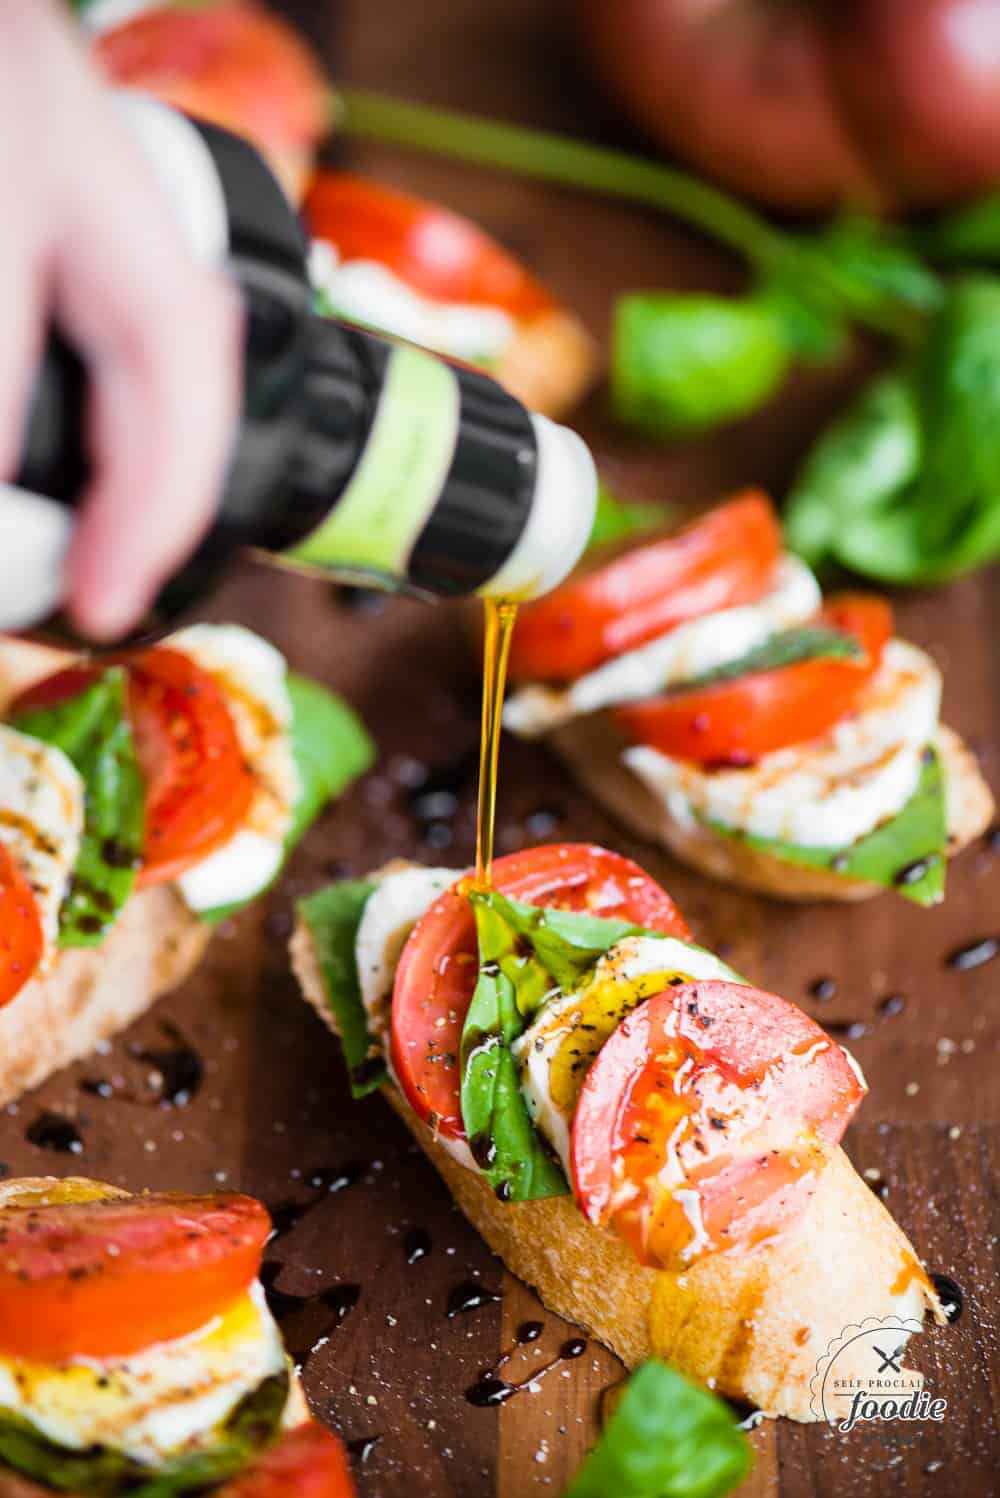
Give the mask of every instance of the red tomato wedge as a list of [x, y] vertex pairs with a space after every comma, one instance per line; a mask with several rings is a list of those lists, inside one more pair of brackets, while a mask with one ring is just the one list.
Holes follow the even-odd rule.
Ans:
[[55, 1204], [0, 1206], [0, 1353], [54, 1363], [74, 1356], [123, 1357], [201, 1327], [235, 1301], [255, 1279], [271, 1224], [266, 1208], [253, 1199], [232, 1193], [208, 1197], [160, 1195]]
[[[146, 834], [139, 886], [170, 881], [228, 840], [246, 818], [254, 793], [254, 780], [243, 758], [232, 715], [219, 685], [188, 656], [162, 645], [128, 658], [129, 679], [128, 704], [137, 755], [146, 787]], [[11, 716], [30, 709], [56, 706], [84, 690], [99, 675], [98, 667], [73, 666], [42, 680], [16, 699]]]
[[743, 491], [674, 533], [639, 545], [574, 577], [544, 597], [521, 607], [512, 643], [509, 671], [512, 679], [565, 683], [689, 620], [720, 609], [757, 601], [768, 590], [781, 549], [781, 530], [769, 498], [759, 490]]
[[242, 134], [263, 147], [317, 143], [330, 129], [330, 90], [320, 65], [296, 31], [266, 9], [247, 0], [226, 0], [211, 5], [174, 8], [166, 5], [149, 10], [97, 36], [93, 45], [98, 59], [109, 78], [118, 85], [142, 89], [183, 110]]
[[437, 301], [498, 307], [522, 321], [552, 310], [556, 303], [546, 289], [508, 252], [465, 217], [423, 199], [346, 172], [319, 171], [314, 177], [303, 209], [312, 236], [334, 243], [343, 261], [372, 260], [383, 265], [420, 294]]
[[585, 1216], [594, 1224], [610, 1224], [633, 1248], [642, 1263], [678, 1270], [710, 1253], [729, 1248], [747, 1249], [783, 1230], [802, 1212], [865, 1090], [845, 1052], [799, 1009], [774, 995], [730, 982], [707, 981], [672, 987], [634, 1009], [604, 1045], [586, 1078], [573, 1122], [571, 1155], [574, 1192]]
[[615, 709], [613, 716], [630, 738], [675, 758], [707, 766], [749, 765], [768, 753], [819, 737], [851, 713], [880, 664], [884, 647], [893, 634], [893, 611], [888, 601], [868, 594], [831, 595], [818, 622], [857, 638], [864, 652], [856, 659], [815, 659], [699, 688], [684, 690]]
[[293, 1498], [355, 1498], [356, 1491], [349, 1469], [347, 1456], [343, 1444], [332, 1432], [315, 1422], [308, 1422], [289, 1431], [248, 1470], [222, 1487], [218, 1498]]
[[0, 841], [0, 1008], [11, 1002], [29, 980], [40, 962], [44, 951], [44, 938], [40, 915], [31, 886], [12, 853]]
[[[478, 975], [478, 954], [474, 917], [461, 881], [436, 900], [415, 927], [403, 949], [394, 984], [391, 1026], [391, 1061], [403, 1091], [416, 1113], [446, 1138], [465, 1139], [461, 1113], [459, 1056], [462, 1028]], [[630, 859], [591, 844], [556, 844], [526, 850], [496, 860], [493, 867], [494, 887], [508, 897], [544, 907], [581, 911], [607, 918], [621, 918], [664, 934], [690, 939], [688, 927], [671, 897]]]

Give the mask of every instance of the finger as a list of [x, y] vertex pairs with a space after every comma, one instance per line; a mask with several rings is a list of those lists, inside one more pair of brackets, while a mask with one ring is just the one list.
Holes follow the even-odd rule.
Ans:
[[67, 601], [77, 626], [100, 639], [123, 633], [145, 611], [162, 581], [190, 551], [206, 527], [217, 502], [238, 406], [240, 321], [236, 297], [216, 275], [195, 264], [139, 154], [109, 109], [98, 125], [100, 171], [85, 187], [69, 186], [60, 210], [60, 232], [53, 269], [57, 319], [85, 360], [91, 376], [90, 443], [95, 470], [69, 560]]

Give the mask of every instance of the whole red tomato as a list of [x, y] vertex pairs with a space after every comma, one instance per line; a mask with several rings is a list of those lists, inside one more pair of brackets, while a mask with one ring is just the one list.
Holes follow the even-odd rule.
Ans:
[[845, 203], [880, 209], [920, 207], [955, 199], [1000, 180], [1000, 3], [996, 0], [579, 0], [581, 18], [599, 70], [654, 139], [725, 183], [776, 207], [812, 212]]

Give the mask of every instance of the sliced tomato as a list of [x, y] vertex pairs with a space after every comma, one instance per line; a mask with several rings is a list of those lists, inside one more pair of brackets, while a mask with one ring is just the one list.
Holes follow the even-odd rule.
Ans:
[[545, 288], [519, 261], [473, 223], [457, 213], [410, 194], [346, 172], [319, 171], [314, 177], [303, 209], [312, 236], [334, 243], [342, 260], [373, 260], [383, 265], [420, 294], [436, 301], [502, 308], [520, 321], [550, 311], [556, 304]]
[[355, 1498], [356, 1491], [350, 1472], [344, 1445], [334, 1434], [318, 1423], [310, 1421], [289, 1431], [246, 1472], [223, 1486], [218, 1498], [302, 1498]]
[[[247, 816], [254, 793], [254, 779], [243, 758], [233, 717], [221, 688], [191, 657], [163, 645], [123, 659], [129, 670], [128, 708], [135, 746], [146, 789], [146, 827], [143, 863], [137, 882], [141, 887], [171, 880], [229, 840]], [[84, 665], [67, 668], [35, 684], [17, 699], [10, 713], [14, 718], [22, 711], [59, 705], [81, 692], [100, 675], [100, 668]]]
[[130, 668], [129, 707], [138, 758], [146, 785], [146, 827], [143, 863], [138, 882], [142, 886], [173, 879], [228, 840], [247, 816], [254, 793], [254, 779], [243, 758], [232, 714], [221, 689], [190, 657], [166, 647], [156, 647], [135, 658]]
[[727, 1248], [747, 1249], [785, 1229], [805, 1207], [830, 1156], [865, 1093], [847, 1054], [798, 1008], [771, 994], [722, 980], [674, 986], [648, 999], [626, 1018], [602, 1048], [584, 1083], [572, 1127], [571, 1158], [574, 1191], [585, 1217], [594, 1224], [609, 1224], [631, 1245], [642, 1263], [679, 1270], [705, 1255]]
[[[403, 1091], [417, 1114], [446, 1138], [465, 1139], [460, 1103], [460, 1044], [463, 1025], [479, 971], [475, 921], [462, 880], [430, 906], [409, 937], [397, 968], [392, 1004], [391, 1047], [393, 1066]], [[621, 918], [652, 930], [687, 939], [691, 933], [671, 897], [632, 860], [591, 844], [555, 844], [526, 850], [498, 859], [493, 866], [494, 886], [504, 895], [532, 905], [585, 912], [608, 918]]]
[[11, 1002], [29, 980], [41, 961], [44, 950], [44, 937], [39, 910], [31, 886], [10, 850], [0, 841], [0, 1008]]
[[271, 1224], [266, 1209], [254, 1199], [230, 1193], [208, 1197], [159, 1195], [54, 1204], [0, 1206], [0, 1353], [52, 1363], [74, 1356], [125, 1356], [200, 1328], [235, 1301], [255, 1279]]
[[614, 709], [614, 717], [629, 737], [672, 757], [707, 766], [748, 765], [771, 752], [818, 738], [851, 713], [879, 665], [885, 645], [893, 633], [893, 613], [888, 601], [875, 596], [847, 594], [830, 597], [818, 621], [856, 638], [863, 649], [859, 658], [811, 660], [699, 688], [679, 691]]
[[142, 89], [183, 110], [226, 127], [266, 147], [316, 143], [327, 133], [330, 123], [330, 89], [322, 69], [297, 31], [261, 6], [245, 0], [226, 0], [207, 6], [156, 6], [97, 36], [93, 49], [107, 76], [118, 85]]
[[513, 637], [509, 669], [512, 680], [567, 682], [691, 619], [713, 611], [758, 600], [768, 590], [781, 549], [780, 528], [769, 498], [759, 490], [745, 490], [673, 534], [647, 541], [576, 576], [541, 599], [522, 605]]

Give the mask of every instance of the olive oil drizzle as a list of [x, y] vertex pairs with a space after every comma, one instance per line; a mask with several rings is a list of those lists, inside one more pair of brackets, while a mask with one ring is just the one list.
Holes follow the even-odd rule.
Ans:
[[474, 888], [490, 889], [493, 856], [498, 764], [502, 711], [511, 638], [517, 613], [517, 604], [509, 600], [485, 600], [485, 621], [482, 714], [476, 830], [476, 854]]

